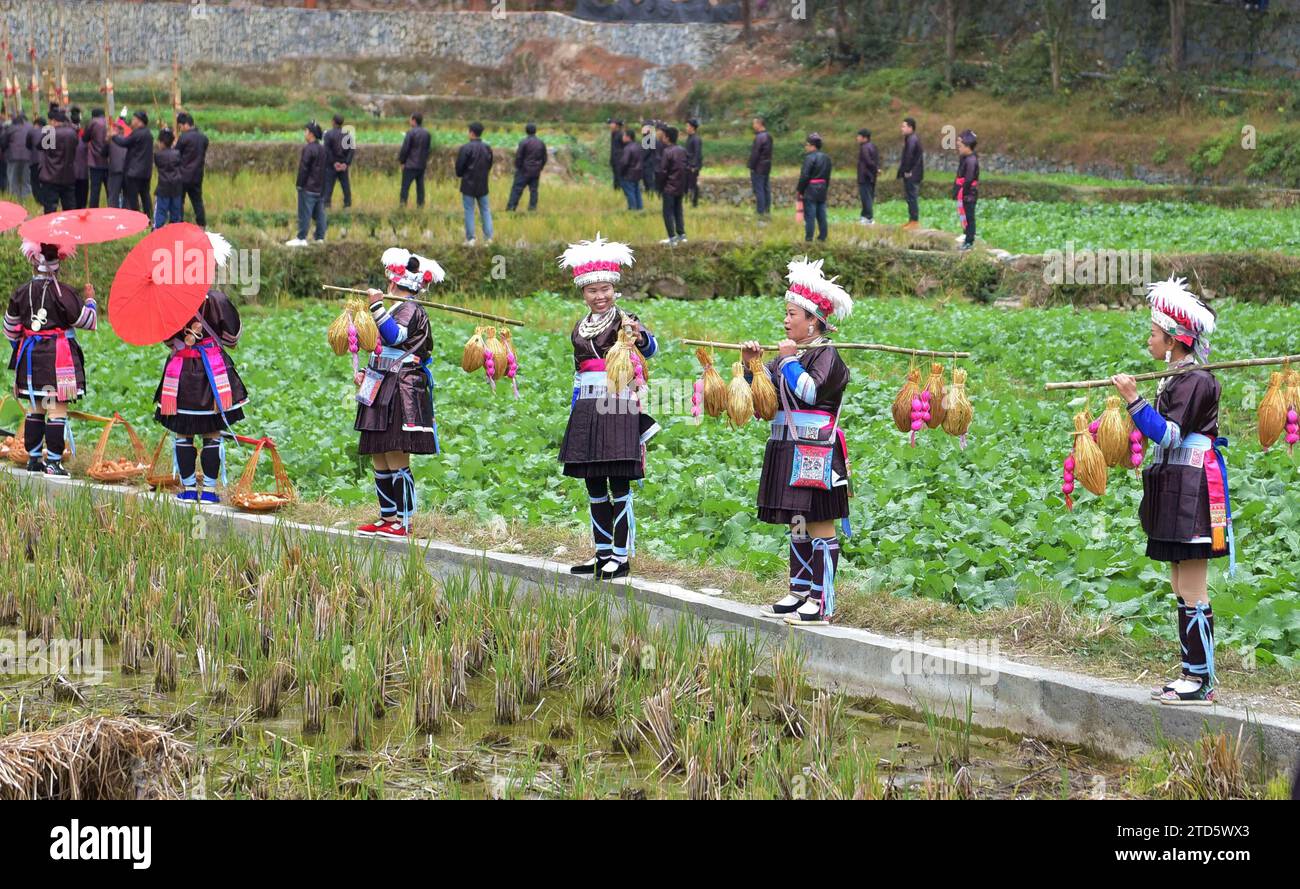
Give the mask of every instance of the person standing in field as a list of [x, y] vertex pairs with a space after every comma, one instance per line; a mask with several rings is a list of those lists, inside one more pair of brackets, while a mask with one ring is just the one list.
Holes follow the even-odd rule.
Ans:
[[968, 250], [973, 247], [976, 235], [976, 203], [978, 198], [979, 162], [976, 152], [977, 136], [972, 130], [966, 129], [959, 135], [957, 145], [960, 158], [953, 188], [953, 197], [957, 203], [959, 222], [964, 232], [964, 239], [960, 249]]
[[613, 180], [613, 186], [616, 191], [624, 187], [620, 172], [624, 142], [624, 128], [622, 120], [611, 118], [607, 120], [610, 137], [610, 148], [609, 157]]
[[773, 140], [766, 128], [764, 118], [755, 116], [752, 121], [752, 127], [755, 133], [747, 166], [750, 171], [751, 187], [756, 201], [756, 211], [761, 220], [765, 221], [770, 213], [771, 200], [770, 191], [770, 177], [773, 153]]
[[657, 341], [636, 316], [619, 309], [614, 285], [620, 280], [622, 268], [633, 263], [632, 251], [626, 244], [604, 241], [598, 234], [595, 240], [571, 244], [560, 258], [561, 266], [570, 270], [589, 311], [575, 324], [571, 337], [575, 370], [570, 413], [559, 454], [565, 476], [584, 480], [587, 491], [595, 555], [591, 560], [572, 566], [569, 573], [610, 580], [630, 574], [630, 559], [635, 553], [635, 524], [631, 481], [645, 478], [645, 445], [661, 428], [645, 410], [630, 384], [616, 392], [609, 392], [606, 359], [625, 330], [633, 340], [640, 359], [648, 359], [657, 352]]
[[536, 124], [528, 123], [525, 128], [526, 136], [517, 147], [514, 163], [515, 167], [515, 175], [507, 205], [507, 211], [514, 211], [517, 207], [525, 187], [529, 190], [529, 211], [535, 211], [537, 207], [540, 174], [547, 161], [547, 149], [542, 140], [536, 136]]
[[87, 391], [83, 352], [73, 329], [94, 330], [97, 325], [97, 311], [93, 284], [86, 282], [80, 299], [74, 290], [56, 279], [62, 262], [75, 254], [75, 247], [22, 241], [21, 252], [35, 268], [31, 279], [18, 287], [11, 296], [3, 323], [5, 336], [14, 345], [8, 367], [16, 373], [14, 393], [18, 401], [26, 405], [23, 448], [28, 452], [27, 472], [63, 477], [69, 474], [62, 464], [66, 441], [68, 405], [78, 400]]
[[860, 224], [867, 225], [874, 224], [874, 198], [879, 169], [879, 152], [877, 146], [871, 140], [871, 131], [864, 128], [858, 131], [856, 138], [858, 144], [857, 175], [858, 188], [861, 208]]
[[805, 155], [797, 185], [797, 192], [804, 205], [805, 241], [812, 241], [815, 221], [819, 241], [826, 241], [828, 233], [827, 202], [832, 166], [830, 157], [822, 151], [822, 140], [819, 134], [811, 133], [806, 138], [804, 146]]
[[304, 129], [304, 146], [301, 152], [296, 184], [298, 196], [298, 227], [296, 237], [286, 242], [286, 246], [297, 247], [308, 246], [306, 239], [309, 223], [315, 220], [314, 243], [323, 244], [327, 228], [327, 217], [322, 196], [324, 185], [326, 160], [325, 151], [320, 142], [324, 132], [315, 121], [310, 121]]
[[182, 207], [185, 199], [189, 200], [193, 210], [194, 223], [200, 227], [206, 227], [206, 216], [203, 198], [203, 183], [209, 139], [203, 132], [196, 127], [192, 115], [186, 112], [180, 112], [176, 117], [179, 134], [176, 140], [176, 147], [180, 155], [183, 192]]
[[157, 172], [158, 182], [155, 192], [155, 204], [153, 218], [154, 229], [161, 228], [169, 223], [183, 221], [183, 199], [182, 166], [179, 151], [174, 147], [175, 141], [174, 133], [166, 127], [160, 129], [154, 163]]
[[27, 136], [30, 126], [24, 114], [18, 113], [13, 119], [4, 136], [5, 141], [4, 152], [9, 192], [18, 200], [31, 195], [31, 185], [29, 177], [30, 159], [27, 146]]
[[352, 195], [349, 172], [355, 156], [355, 138], [353, 133], [344, 129], [344, 117], [340, 114], [335, 114], [332, 119], [333, 127], [325, 133], [323, 143], [326, 153], [324, 203], [326, 210], [330, 210], [336, 181], [342, 190], [344, 210], [352, 206]]
[[[108, 142], [109, 168], [107, 188], [108, 207], [117, 208], [124, 208], [125, 184], [125, 176], [127, 153], [127, 148], [110, 135]], [[120, 116], [113, 125], [119, 128], [126, 128], [125, 119]]]
[[91, 208], [99, 208], [101, 192], [107, 197], [110, 158], [108, 146], [108, 124], [103, 108], [93, 108], [89, 122], [82, 134], [82, 139], [87, 148], [88, 184], [87, 206]]
[[84, 133], [82, 125], [82, 113], [79, 107], [75, 106], [70, 109], [68, 115], [72, 126], [77, 136], [77, 141], [75, 146], [74, 175], [74, 206], [78, 209], [83, 209], [87, 207], [89, 187], [89, 164], [88, 147], [82, 137]]
[[[1235, 569], [1235, 548], [1226, 464], [1222, 449], [1228, 442], [1219, 436], [1220, 383], [1204, 366], [1210, 357], [1210, 337], [1216, 330], [1216, 312], [1187, 289], [1185, 279], [1172, 279], [1148, 285], [1151, 316], [1147, 349], [1153, 358], [1165, 361], [1170, 368], [1192, 368], [1180, 374], [1160, 380], [1154, 407], [1140, 396], [1133, 376], [1116, 374], [1111, 381], [1125, 401], [1137, 431], [1156, 445], [1143, 473], [1143, 495], [1138, 514], [1147, 538], [1146, 555], [1153, 560], [1170, 564], [1171, 588], [1177, 599], [1176, 618], [1182, 656], [1182, 675], [1151, 691], [1151, 697], [1166, 705], [1211, 705], [1215, 703], [1214, 616], [1208, 592], [1208, 560], [1229, 556], [1229, 574]], [[1068, 496], [1074, 481], [1068, 477], [1061, 490]]]
[[469, 141], [460, 147], [455, 163], [455, 175], [460, 178], [460, 190], [462, 198], [466, 244], [471, 246], [475, 244], [475, 208], [480, 216], [485, 243], [491, 244], [493, 236], [493, 225], [488, 201], [489, 189], [489, 175], [493, 160], [492, 150], [482, 139], [483, 125], [477, 121], [470, 123], [468, 130]]
[[687, 190], [690, 196], [692, 209], [698, 206], [699, 194], [698, 180], [702, 168], [703, 158], [702, 138], [699, 134], [699, 122], [696, 118], [692, 118], [687, 121], [686, 130], [688, 135], [685, 147], [688, 160], [688, 169]]
[[[174, 460], [182, 488], [176, 499], [183, 502], [219, 503], [217, 487], [226, 474], [222, 434], [244, 418], [244, 409], [250, 397], [229, 353], [238, 343], [243, 329], [237, 309], [224, 292], [211, 288], [195, 316], [162, 344], [170, 350], [154, 399], [156, 421], [172, 434]], [[208, 232], [215, 268], [225, 268], [234, 248], [220, 235]], [[196, 466], [202, 467], [203, 491], [198, 488]], [[202, 440], [201, 450], [195, 447], [196, 436]], [[176, 187], [180, 188], [180, 175], [176, 175]], [[178, 214], [180, 197], [175, 198]]]
[[685, 150], [677, 144], [679, 133], [675, 127], [662, 123], [657, 132], [663, 148], [660, 160], [659, 182], [663, 205], [663, 217], [668, 237], [660, 242], [669, 245], [676, 245], [686, 242], [683, 207], [687, 181], [689, 160]]
[[643, 148], [630, 130], [622, 130], [623, 147], [618, 169], [618, 176], [630, 211], [643, 211], [643, 203], [641, 191], [641, 182], [643, 171]]
[[40, 133], [41, 148], [38, 178], [41, 186], [41, 196], [44, 212], [48, 214], [61, 209], [65, 211], [75, 209], [75, 168], [78, 139], [76, 132], [62, 109], [55, 109], [51, 114], [51, 123]]
[[46, 203], [40, 177], [42, 149], [42, 137], [48, 122], [44, 116], [35, 116], [25, 135], [25, 141], [28, 158], [28, 179], [31, 189], [31, 195], [35, 201], [43, 207]]
[[[846, 440], [837, 423], [851, 374], [828, 335], [836, 331], [835, 322], [851, 315], [854, 300], [843, 288], [823, 275], [822, 260], [811, 262], [801, 256], [788, 264], [784, 325], [786, 338], [779, 343], [779, 354], [761, 368], [778, 392], [777, 410], [763, 457], [757, 497], [757, 517], [761, 522], [790, 527], [788, 594], [759, 612], [765, 617], [780, 618], [797, 625], [829, 624], [835, 611], [834, 581], [841, 553], [835, 526], [838, 521], [849, 536], [850, 473]], [[746, 366], [763, 356], [758, 340], [744, 342], [741, 360]]]
[[423, 208], [425, 203], [425, 174], [431, 150], [431, 138], [429, 132], [422, 127], [423, 115], [415, 112], [409, 119], [409, 126], [398, 155], [398, 160], [402, 167], [402, 177], [399, 204], [406, 208], [411, 184], [415, 183], [417, 208]]
[[903, 229], [916, 229], [919, 225], [919, 191], [924, 173], [924, 153], [919, 138], [916, 134], [916, 123], [914, 118], [906, 117], [900, 126], [903, 139], [903, 147], [896, 178], [902, 180], [909, 218]]
[[442, 267], [434, 261], [394, 246], [382, 253], [381, 262], [389, 284], [386, 293], [370, 289], [370, 311], [378, 329], [381, 349], [372, 355], [366, 369], [356, 375], [358, 405], [353, 429], [360, 433], [358, 453], [372, 458], [378, 506], [378, 520], [357, 527], [360, 535], [409, 540], [411, 520], [417, 508], [416, 485], [410, 466], [410, 455], [440, 454], [433, 394], [434, 384], [431, 372], [432, 329], [424, 308], [411, 300], [445, 278]]
[[654, 195], [658, 189], [658, 173], [662, 146], [658, 138], [657, 121], [647, 121], [643, 123], [641, 132], [642, 158], [642, 193], [644, 198]]
[[148, 115], [142, 111], [136, 111], [132, 116], [127, 134], [120, 133], [113, 136], [113, 142], [127, 150], [124, 161], [123, 202], [126, 209], [136, 210], [149, 215], [152, 204], [150, 197], [150, 189], [153, 172], [153, 153], [154, 141], [148, 125]]

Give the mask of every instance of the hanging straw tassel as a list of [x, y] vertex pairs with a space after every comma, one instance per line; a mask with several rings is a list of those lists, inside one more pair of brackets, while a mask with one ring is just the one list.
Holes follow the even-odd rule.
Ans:
[[1283, 433], [1287, 422], [1287, 406], [1283, 398], [1282, 385], [1284, 377], [1284, 372], [1271, 372], [1267, 392], [1258, 406], [1258, 435], [1261, 446], [1264, 450], [1269, 449]]
[[1134, 428], [1132, 420], [1125, 406], [1123, 398], [1119, 396], [1109, 396], [1098, 426], [1096, 440], [1107, 466], [1116, 467], [1126, 463], [1130, 459], [1131, 433]]
[[738, 361], [733, 364], [733, 376], [728, 387], [728, 404], [727, 413], [733, 425], [737, 427], [745, 425], [754, 415], [754, 404], [750, 384], [744, 379], [744, 365]]
[[483, 335], [484, 328], [479, 325], [465, 343], [461, 365], [463, 370], [468, 373], [473, 373], [482, 369], [484, 365], [486, 344]]
[[631, 357], [631, 351], [635, 348], [633, 335], [625, 329], [620, 329], [617, 343], [606, 354], [606, 380], [607, 390], [610, 395], [616, 395], [624, 390], [635, 378], [635, 370]]
[[944, 374], [944, 365], [936, 362], [932, 364], [931, 372], [923, 391], [928, 392], [930, 396], [928, 400], [930, 417], [926, 422], [927, 428], [934, 429], [939, 428], [943, 422], [945, 414], [945, 410], [942, 403], [945, 395]]
[[353, 323], [357, 332], [357, 338], [360, 351], [368, 353], [375, 351], [379, 346], [379, 332], [376, 324], [368, 308], [362, 300], [355, 300], [353, 314]]
[[918, 397], [920, 389], [920, 370], [916, 368], [911, 368], [908, 373], [907, 380], [896, 396], [892, 406], [893, 419], [898, 430], [905, 433], [912, 432], [912, 423], [913, 401]]
[[774, 420], [777, 409], [777, 393], [771, 381], [765, 368], [759, 359], [755, 358], [750, 360], [748, 368], [753, 378], [750, 387], [755, 415], [761, 419], [769, 421]]
[[1090, 426], [1092, 422], [1090, 413], [1086, 410], [1074, 415], [1074, 443], [1073, 454], [1075, 462], [1075, 475], [1085, 488], [1097, 496], [1104, 496], [1107, 481], [1106, 462], [1101, 450], [1094, 438]]
[[703, 386], [703, 411], [711, 417], [717, 417], [727, 410], [728, 402], [728, 393], [727, 386], [714, 366], [712, 358], [705, 348], [701, 347], [696, 349], [696, 356], [703, 369], [701, 379]]
[[340, 315], [330, 324], [327, 330], [327, 341], [336, 355], [341, 356], [347, 354], [349, 346], [349, 327], [356, 327], [353, 318], [353, 307], [357, 300], [348, 299], [345, 303]]
[[967, 370], [960, 368], [954, 368], [952, 386], [945, 394], [943, 401], [944, 419], [942, 424], [944, 431], [951, 435], [959, 437], [961, 447], [965, 450], [966, 436], [973, 418], [973, 408], [966, 394]]

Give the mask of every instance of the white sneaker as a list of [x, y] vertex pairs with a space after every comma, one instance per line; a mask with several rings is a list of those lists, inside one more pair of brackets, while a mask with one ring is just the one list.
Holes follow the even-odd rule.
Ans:
[[677, 242], [679, 244], [686, 243], [687, 239], [685, 235], [680, 235]]
[[659, 241], [660, 245], [671, 245], [675, 244], [675, 238], [666, 238]]
[[472, 238], [465, 241], [465, 246], [476, 246], [476, 240]]
[[866, 225], [870, 224], [869, 220], [865, 217], [860, 217], [858, 221], [859, 225]]
[[865, 224], [870, 225], [874, 225], [875, 223], [874, 219], [867, 219]]
[[308, 246], [308, 242], [302, 239], [294, 238], [285, 242], [284, 245], [290, 247], [303, 247]]

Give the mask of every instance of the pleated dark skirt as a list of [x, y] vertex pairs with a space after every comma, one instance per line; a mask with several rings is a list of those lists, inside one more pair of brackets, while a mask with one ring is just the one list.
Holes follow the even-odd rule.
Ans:
[[619, 410], [612, 399], [605, 401], [593, 398], [577, 399], [571, 412], [559, 455], [564, 475], [577, 478], [604, 477], [623, 479], [640, 479], [644, 477], [642, 454], [642, 440], [651, 436], [658, 430], [657, 424], [648, 413], [632, 410]]
[[[758, 519], [766, 523], [787, 525], [800, 516], [808, 523], [835, 520], [849, 516], [849, 499], [847, 486], [833, 487], [830, 491], [790, 487], [789, 482], [792, 469], [795, 442], [787, 440], [769, 440], [766, 446], [757, 495]], [[846, 472], [842, 456], [836, 447], [833, 468], [842, 478]]]
[[174, 434], [182, 436], [204, 435], [224, 431], [228, 424], [232, 426], [244, 419], [243, 406], [236, 406], [225, 412], [225, 423], [220, 414], [177, 414], [165, 416], [156, 408], [154, 417], [155, 421]]
[[1157, 540], [1148, 538], [1146, 553], [1147, 557], [1155, 561], [1168, 562], [1177, 562], [1197, 560], [1206, 560], [1224, 557], [1228, 555], [1227, 551], [1215, 553], [1210, 543], [1191, 543], [1179, 541], [1171, 541]]
[[[360, 431], [359, 450], [360, 455], [370, 455], [391, 452], [401, 452], [409, 454], [437, 454], [436, 438], [433, 432], [420, 430], [403, 430], [402, 425], [407, 422], [403, 408], [405, 400], [395, 396], [389, 401], [387, 427], [382, 431]], [[431, 417], [415, 417], [415, 423], [424, 422], [432, 426], [434, 421]]]

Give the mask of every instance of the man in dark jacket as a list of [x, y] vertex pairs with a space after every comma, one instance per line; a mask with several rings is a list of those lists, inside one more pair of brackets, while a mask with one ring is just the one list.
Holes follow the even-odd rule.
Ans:
[[973, 248], [976, 235], [976, 205], [978, 197], [980, 169], [978, 155], [976, 151], [977, 137], [973, 130], [966, 129], [958, 137], [957, 145], [959, 156], [959, 161], [952, 191], [952, 195], [958, 206], [959, 221], [963, 229], [964, 237], [960, 249], [969, 250]]
[[78, 141], [77, 134], [64, 111], [58, 109], [51, 113], [51, 122], [40, 134], [41, 150], [39, 164], [39, 180], [41, 187], [44, 213], [51, 213], [61, 209], [65, 211], [75, 209], [75, 160]]
[[755, 133], [747, 166], [750, 171], [751, 185], [755, 197], [757, 214], [761, 217], [767, 217], [770, 213], [771, 200], [770, 193], [770, 176], [773, 152], [772, 138], [766, 129], [765, 122], [761, 116], [752, 119], [752, 127]]
[[195, 126], [194, 119], [189, 113], [181, 112], [176, 116], [179, 133], [175, 145], [180, 157], [183, 192], [182, 201], [182, 213], [184, 201], [187, 197], [192, 205], [195, 225], [206, 228], [206, 216], [202, 192], [207, 152], [209, 144], [209, 138]]
[[160, 130], [154, 162], [158, 178], [155, 192], [154, 229], [160, 228], [168, 224], [183, 221], [183, 173], [181, 155], [175, 147], [175, 137], [172, 131], [164, 127]]
[[660, 141], [658, 130], [660, 122], [651, 120], [643, 122], [642, 131], [642, 190], [644, 196], [650, 196], [656, 193], [658, 189], [658, 174], [661, 151], [665, 146]]
[[355, 135], [352, 129], [344, 129], [344, 117], [337, 113], [333, 118], [333, 128], [325, 133], [323, 141], [326, 157], [324, 203], [326, 210], [330, 209], [334, 187], [337, 181], [342, 191], [344, 209], [351, 208], [352, 196], [350, 184], [350, 170], [355, 154]]
[[[108, 207], [124, 208], [125, 174], [127, 150], [124, 146], [117, 143], [111, 134], [108, 141], [109, 165], [109, 172], [107, 185]], [[126, 126], [125, 120], [121, 117], [113, 124], [121, 129]]]
[[9, 192], [18, 200], [31, 194], [29, 175], [30, 156], [27, 147], [27, 135], [30, 125], [22, 113], [15, 116], [4, 136], [5, 140], [4, 152]]
[[321, 127], [313, 120], [308, 123], [304, 129], [305, 143], [301, 153], [296, 183], [298, 198], [298, 229], [296, 238], [287, 241], [286, 246], [300, 247], [307, 245], [306, 237], [310, 220], [315, 222], [314, 243], [323, 244], [327, 227], [327, 219], [322, 196], [325, 178], [326, 157], [325, 150], [320, 141], [323, 135]]
[[688, 159], [685, 149], [677, 144], [679, 134], [677, 128], [661, 123], [657, 131], [660, 144], [664, 146], [660, 156], [660, 168], [658, 172], [658, 183], [663, 203], [663, 217], [668, 237], [660, 242], [671, 246], [686, 242], [683, 205], [688, 175]]
[[118, 134], [112, 137], [113, 142], [126, 149], [123, 190], [124, 194], [123, 203], [126, 209], [136, 210], [149, 214], [151, 207], [150, 187], [153, 171], [153, 137], [148, 125], [148, 115], [142, 111], [136, 111], [131, 118], [129, 135]]
[[818, 133], [810, 133], [804, 143], [805, 156], [796, 190], [803, 202], [805, 231], [805, 241], [812, 242], [815, 220], [817, 228], [819, 241], [826, 241], [828, 232], [827, 201], [832, 164], [829, 156], [822, 151], [822, 140]]
[[623, 145], [617, 169], [617, 174], [628, 205], [628, 210], [641, 211], [643, 207], [641, 191], [641, 182], [643, 171], [643, 148], [630, 130], [622, 130]]
[[74, 176], [74, 204], [77, 209], [83, 209], [87, 206], [89, 183], [88, 147], [81, 138], [83, 132], [82, 123], [82, 113], [80, 107], [73, 105], [68, 114], [71, 124], [77, 135], [77, 141], [75, 147]]
[[621, 120], [611, 118], [607, 120], [610, 136], [610, 164], [613, 176], [613, 186], [616, 191], [622, 187], [619, 170], [622, 158], [624, 126]]
[[479, 212], [485, 243], [491, 243], [493, 236], [492, 220], [488, 203], [489, 183], [489, 174], [493, 161], [492, 149], [482, 141], [483, 125], [477, 121], [470, 123], [468, 130], [469, 141], [460, 147], [455, 162], [455, 174], [460, 180], [466, 237], [466, 243], [472, 246], [475, 242], [475, 207]]
[[515, 177], [506, 209], [511, 212], [516, 209], [525, 187], [529, 188], [529, 211], [537, 210], [539, 176], [547, 161], [547, 150], [545, 145], [536, 135], [536, 125], [529, 122], [526, 126], [526, 138], [520, 142], [515, 155]]
[[699, 123], [697, 119], [692, 118], [687, 121], [686, 129], [688, 136], [685, 147], [688, 160], [688, 173], [687, 188], [691, 201], [691, 205], [694, 209], [698, 204], [699, 195], [698, 180], [703, 161], [702, 140], [699, 134]]
[[402, 166], [402, 181], [400, 195], [400, 206], [406, 207], [411, 183], [416, 185], [417, 208], [423, 208], [425, 203], [425, 173], [430, 153], [431, 139], [429, 132], [422, 126], [423, 115], [415, 112], [409, 119], [409, 127], [399, 151], [398, 161]]
[[40, 175], [43, 135], [48, 124], [46, 118], [42, 116], [35, 116], [25, 135], [25, 141], [28, 157], [28, 179], [31, 185], [31, 193], [34, 200], [43, 207], [45, 203], [44, 192], [40, 179]]
[[924, 154], [919, 138], [916, 134], [916, 124], [914, 118], [906, 117], [900, 127], [903, 138], [903, 149], [896, 178], [903, 180], [904, 192], [908, 209], [909, 220], [903, 227], [907, 229], [916, 229], [919, 224], [919, 206], [918, 195], [924, 172]]
[[871, 140], [871, 132], [864, 128], [859, 130], [856, 139], [859, 146], [857, 162], [857, 178], [861, 209], [860, 224], [869, 225], [874, 224], [874, 198], [879, 169], [879, 154], [877, 146]]
[[82, 140], [86, 147], [87, 153], [88, 181], [87, 207], [98, 209], [101, 191], [107, 192], [109, 172], [108, 128], [104, 110], [95, 107], [91, 112], [91, 119], [82, 134]]

